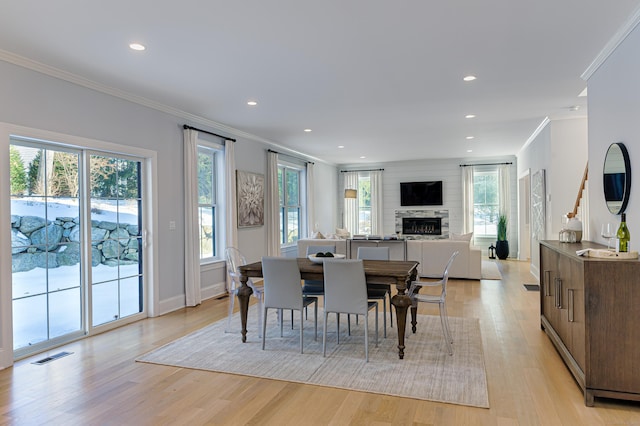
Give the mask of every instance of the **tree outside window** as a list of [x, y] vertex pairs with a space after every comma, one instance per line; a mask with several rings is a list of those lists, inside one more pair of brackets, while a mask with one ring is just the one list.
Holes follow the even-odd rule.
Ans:
[[202, 146], [198, 146], [198, 210], [199, 224], [200, 258], [201, 261], [213, 258], [217, 256], [216, 234], [216, 214], [217, 202], [216, 179], [216, 150]]
[[371, 180], [369, 174], [359, 174], [358, 179], [358, 233], [368, 235], [372, 233], [371, 202]]

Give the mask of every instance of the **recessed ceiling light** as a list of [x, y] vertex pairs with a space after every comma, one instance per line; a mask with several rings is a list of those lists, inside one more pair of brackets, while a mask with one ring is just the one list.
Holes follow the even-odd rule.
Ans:
[[339, 149], [343, 149], [344, 147], [344, 145], [339, 145], [338, 147]]
[[303, 130], [305, 131], [303, 132], [307, 132], [308, 133], [312, 131], [313, 130], [308, 128]]
[[139, 43], [132, 43], [128, 46], [133, 50], [139, 51], [143, 51], [147, 48], [145, 46]]
[[364, 159], [367, 157], [365, 156], [360, 156], [360, 159]]
[[474, 136], [467, 136], [466, 138], [467, 140], [471, 140], [474, 139]]
[[464, 117], [468, 119], [474, 118], [477, 116], [474, 114], [469, 114]]
[[253, 100], [249, 101], [248, 100], [247, 105], [252, 106], [256, 106], [257, 104], [257, 102], [255, 101], [251, 101]]
[[476, 76], [472, 75], [467, 75], [469, 76], [466, 76], [462, 79], [466, 82], [468, 82], [476, 80]]
[[469, 149], [465, 152], [470, 153], [474, 151], [470, 149]]

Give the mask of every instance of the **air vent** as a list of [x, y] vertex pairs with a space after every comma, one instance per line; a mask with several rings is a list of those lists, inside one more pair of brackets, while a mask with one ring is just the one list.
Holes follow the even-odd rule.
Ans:
[[61, 352], [47, 357], [37, 361], [31, 363], [37, 365], [42, 365], [60, 358], [73, 354], [72, 352], [68, 352], [64, 351], [66, 352]]

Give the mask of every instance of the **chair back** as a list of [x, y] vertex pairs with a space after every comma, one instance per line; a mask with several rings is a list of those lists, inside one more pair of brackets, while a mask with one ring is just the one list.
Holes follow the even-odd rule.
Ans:
[[368, 311], [368, 301], [367, 288], [363, 262], [362, 260], [334, 260], [324, 259], [324, 283], [325, 291], [324, 300], [325, 310], [328, 312], [338, 312], [365, 315]]
[[460, 251], [455, 251], [451, 256], [445, 268], [442, 279], [442, 297], [446, 297], [446, 287], [448, 279], [449, 273], [450, 268], [459, 252]]
[[295, 309], [301, 310], [303, 306], [301, 280], [300, 272], [296, 258], [274, 257], [262, 257], [262, 267], [264, 286], [264, 306], [270, 308]]
[[306, 256], [307, 255], [308, 256], [313, 254], [330, 252], [335, 254], [336, 250], [336, 246], [334, 244], [333, 246], [329, 245], [315, 245], [317, 246], [309, 245], [311, 246], [307, 246]]
[[389, 260], [390, 257], [389, 252], [389, 247], [358, 247], [357, 257], [358, 259], [369, 260]]
[[231, 291], [235, 290], [240, 284], [239, 282], [238, 267], [247, 264], [245, 256], [235, 247], [228, 247], [225, 251], [225, 255], [227, 263], [227, 271], [231, 279]]

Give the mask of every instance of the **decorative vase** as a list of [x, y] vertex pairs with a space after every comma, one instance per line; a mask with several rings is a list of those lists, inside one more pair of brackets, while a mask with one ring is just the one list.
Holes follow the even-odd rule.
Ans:
[[495, 250], [496, 254], [499, 259], [503, 260], [507, 258], [509, 254], [509, 248], [508, 241], [504, 240], [502, 241], [497, 241], [496, 244]]

